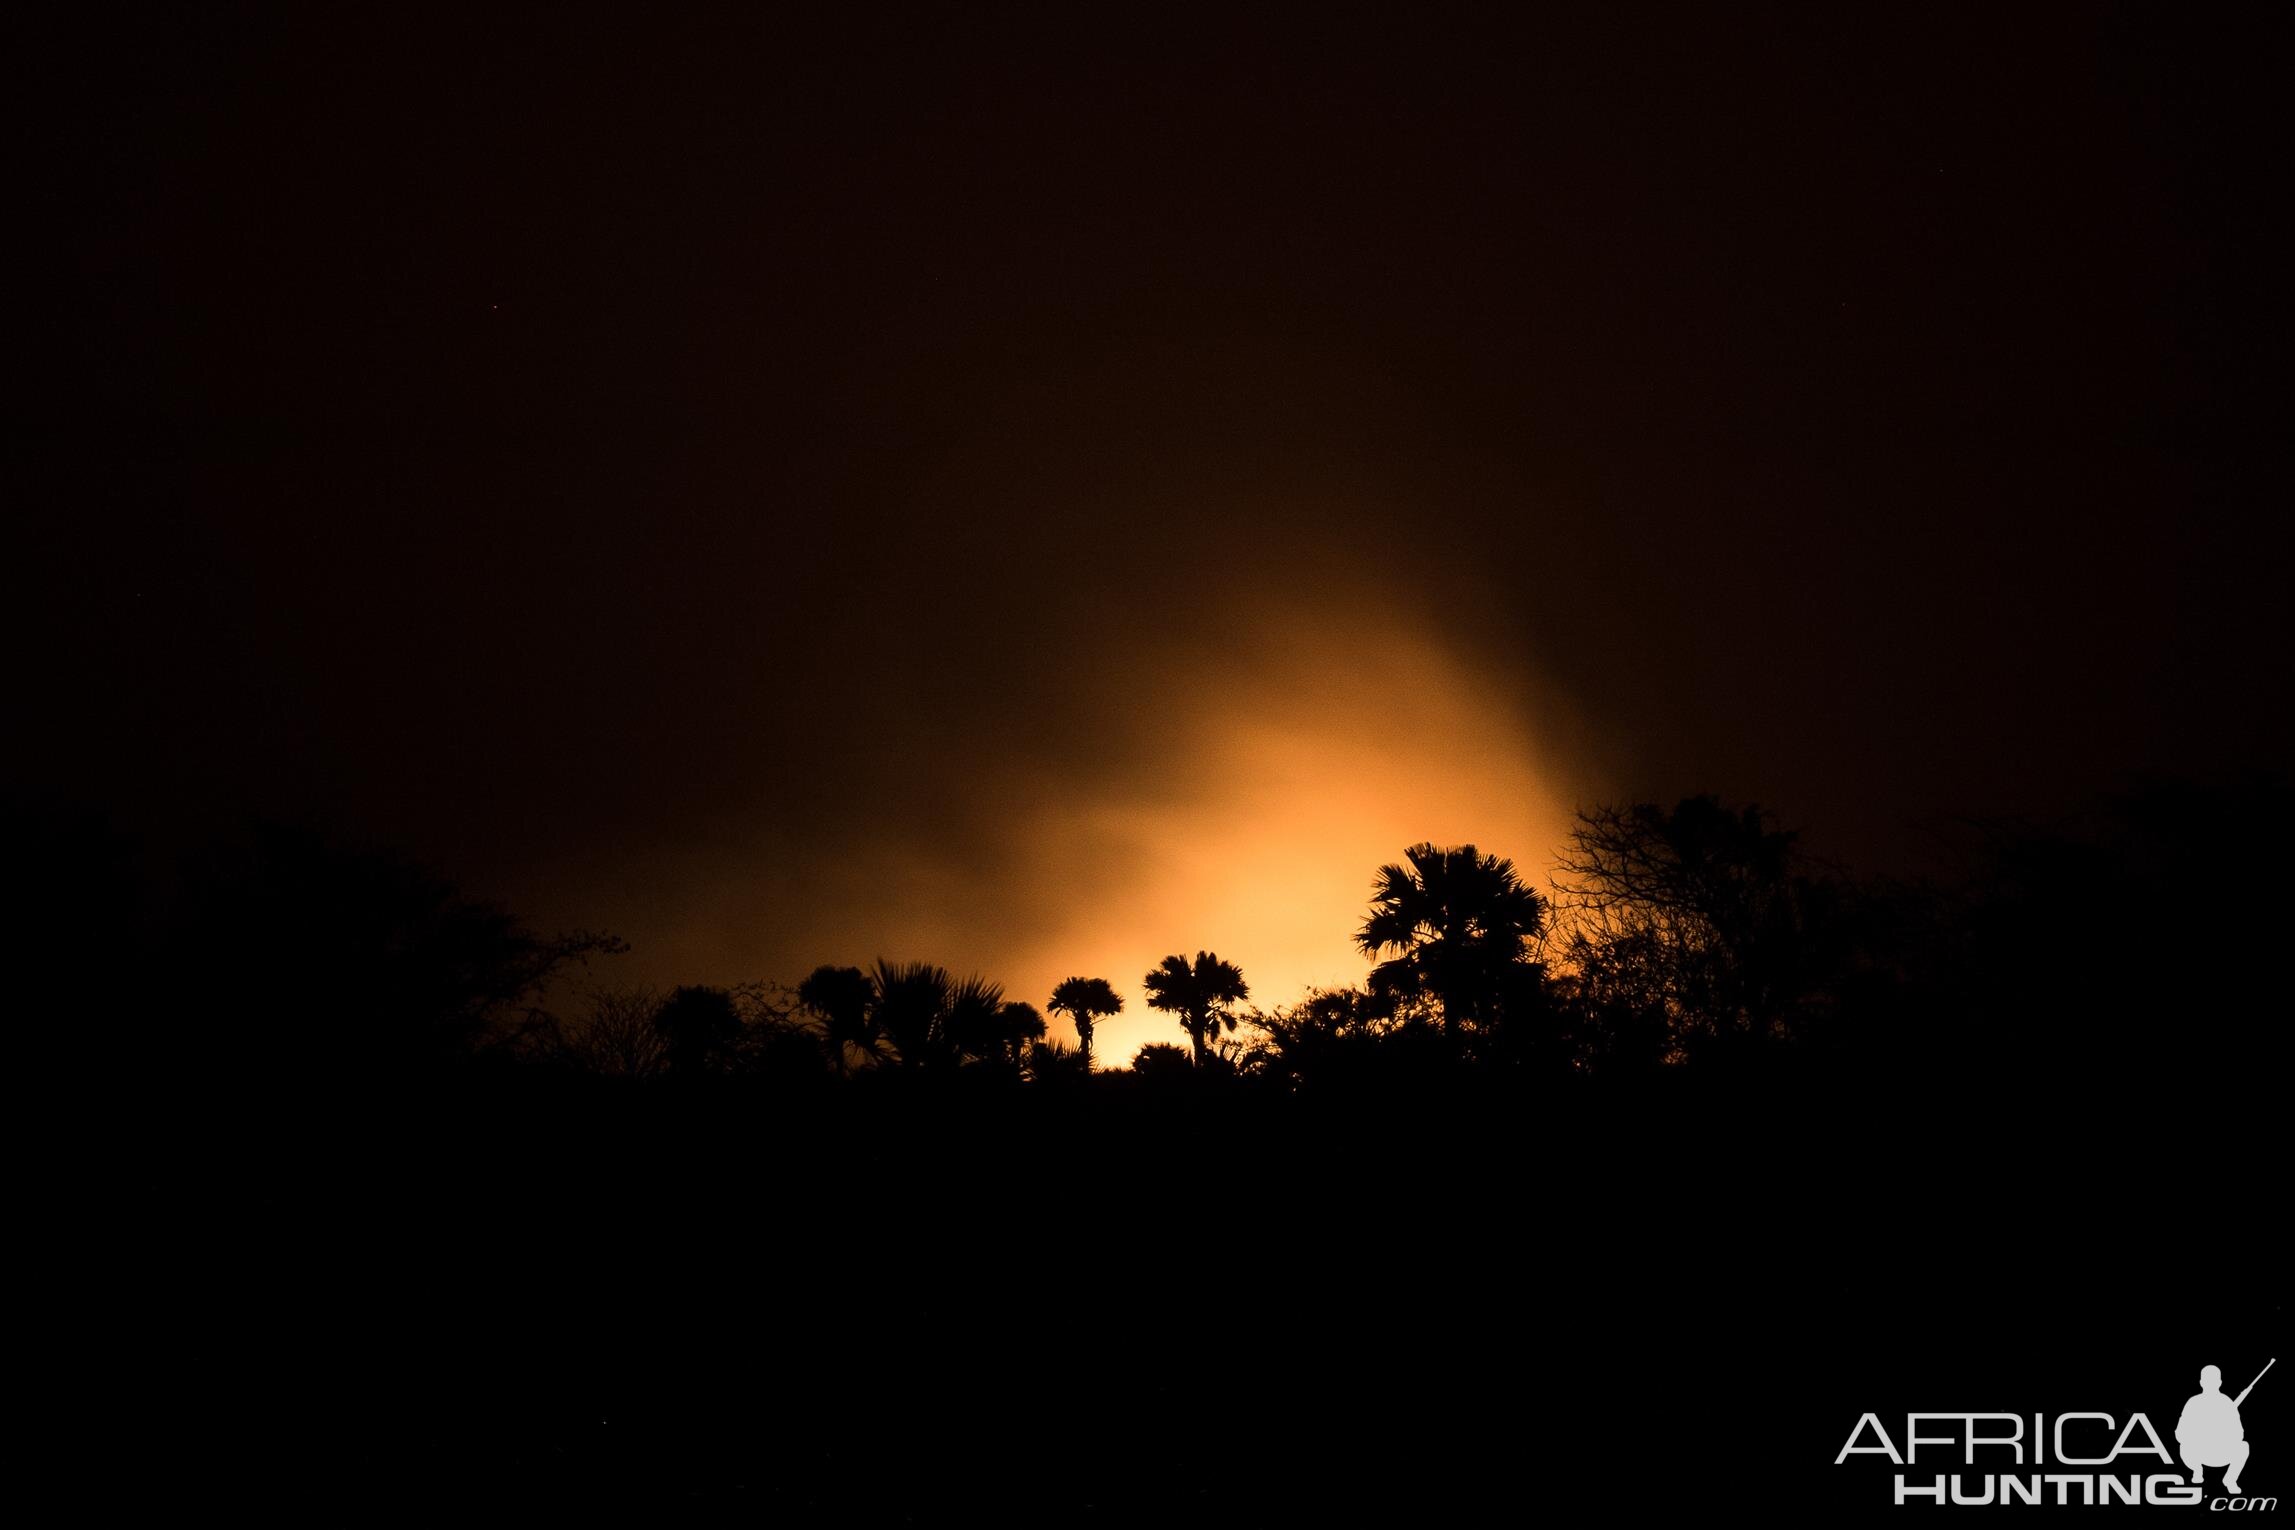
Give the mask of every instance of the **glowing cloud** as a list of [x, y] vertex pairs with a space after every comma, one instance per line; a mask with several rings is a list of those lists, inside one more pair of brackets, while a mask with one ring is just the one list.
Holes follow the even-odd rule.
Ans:
[[1037, 873], [1061, 881], [1074, 864], [1121, 866], [1123, 874], [1096, 888], [1074, 885], [1072, 900], [1004, 954], [1002, 974], [1015, 993], [1036, 1000], [1069, 973], [1108, 977], [1126, 997], [1126, 1012], [1102, 1027], [1101, 1058], [1119, 1064], [1146, 1040], [1178, 1040], [1175, 1021], [1145, 1009], [1139, 980], [1164, 954], [1210, 948], [1242, 967], [1260, 1004], [1289, 1003], [1305, 988], [1358, 982], [1368, 966], [1352, 945], [1376, 868], [1416, 841], [1470, 842], [1515, 859], [1527, 877], [1538, 879], [1569, 815], [1522, 699], [1485, 679], [1429, 637], [1395, 625], [1350, 640], [1342, 652], [1307, 623], [1270, 623], [1204, 687], [1178, 741], [1174, 782], [1142, 781], [1109, 793], [1042, 804], [1024, 831]]

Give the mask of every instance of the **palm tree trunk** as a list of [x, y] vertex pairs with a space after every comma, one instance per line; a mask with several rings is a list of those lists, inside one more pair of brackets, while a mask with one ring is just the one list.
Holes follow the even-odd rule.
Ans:
[[1209, 1019], [1190, 1016], [1191, 1023], [1188, 1027], [1193, 1051], [1193, 1064], [1199, 1072], [1205, 1065], [1204, 1033]]

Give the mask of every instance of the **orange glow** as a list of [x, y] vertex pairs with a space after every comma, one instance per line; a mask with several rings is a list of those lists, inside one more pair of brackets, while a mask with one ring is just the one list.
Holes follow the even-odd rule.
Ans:
[[[1416, 842], [1468, 843], [1509, 858], [1540, 888], [1579, 790], [1570, 715], [1553, 699], [1486, 671], [1410, 616], [1322, 580], [1316, 601], [1201, 621], [1216, 637], [1110, 633], [1086, 666], [1095, 679], [1060, 725], [1080, 730], [1084, 745], [1063, 755], [1028, 737], [955, 758], [922, 750], [901, 764], [953, 807], [940, 823], [870, 805], [818, 829], [836, 853], [785, 854], [735, 833], [656, 854], [630, 871], [621, 898], [601, 908], [541, 909], [562, 923], [600, 922], [630, 938], [636, 954], [600, 977], [658, 983], [799, 980], [816, 964], [921, 959], [1000, 981], [1009, 997], [1044, 1007], [1055, 984], [1069, 975], [1107, 978], [1127, 1007], [1101, 1027], [1094, 1053], [1102, 1066], [1125, 1065], [1144, 1041], [1184, 1042], [1175, 1018], [1146, 1009], [1140, 980], [1164, 955], [1210, 949], [1241, 967], [1258, 1006], [1292, 1003], [1308, 986], [1359, 983], [1369, 968], [1351, 941], [1366, 911], [1374, 871]], [[1046, 1015], [1056, 1039], [1074, 1040], [1066, 1020]]]
[[1258, 1005], [1290, 1003], [1307, 987], [1359, 983], [1368, 968], [1351, 939], [1366, 910], [1374, 870], [1417, 841], [1468, 842], [1514, 859], [1525, 878], [1538, 885], [1570, 811], [1535, 743], [1535, 725], [1520, 702], [1481, 682], [1462, 661], [1423, 637], [1395, 632], [1351, 643], [1343, 655], [1297, 626], [1261, 633], [1254, 660], [1206, 688], [1188, 728], [1187, 758], [1198, 763], [1182, 789], [1046, 805], [1028, 826], [1033, 860], [1050, 871], [1072, 857], [1127, 867], [1122, 880], [1095, 890], [1078, 885], [1064, 914], [1009, 951], [998, 970], [1012, 995], [1038, 1002], [1067, 975], [1107, 976], [1125, 997], [1126, 1011], [1102, 1026], [1096, 1050], [1104, 1065], [1124, 1064], [1144, 1041], [1182, 1041], [1175, 1018], [1145, 1009], [1140, 979], [1163, 955], [1210, 948], [1242, 968]]

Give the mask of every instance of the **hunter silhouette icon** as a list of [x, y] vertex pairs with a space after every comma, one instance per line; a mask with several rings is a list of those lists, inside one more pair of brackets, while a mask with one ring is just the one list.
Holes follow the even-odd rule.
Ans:
[[2239, 1406], [2276, 1361], [2274, 1356], [2236, 1398], [2226, 1398], [2221, 1392], [2222, 1378], [2219, 1366], [2205, 1365], [2200, 1375], [2201, 1390], [2186, 1402], [2175, 1431], [2183, 1464], [2190, 1470], [2192, 1484], [2203, 1481], [2203, 1467], [2224, 1467], [2224, 1491], [2237, 1497], [2241, 1491], [2238, 1479], [2251, 1451], [2245, 1438]]

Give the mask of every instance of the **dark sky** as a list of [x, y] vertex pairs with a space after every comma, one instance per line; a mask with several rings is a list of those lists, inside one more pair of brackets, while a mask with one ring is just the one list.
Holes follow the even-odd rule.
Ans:
[[[16, 470], [31, 552], [11, 581], [32, 729], [10, 772], [152, 822], [286, 814], [401, 844], [544, 919], [622, 928], [643, 976], [730, 980], [885, 954], [1010, 969], [1023, 995], [1072, 964], [1250, 942], [1238, 911], [1288, 900], [1342, 944], [1375, 863], [1415, 837], [1474, 838], [1540, 872], [1572, 801], [1712, 789], [1773, 804], [1842, 854], [1899, 858], [1939, 814], [2049, 807], [2150, 767], [2203, 772], [2278, 758], [2285, 742], [2287, 535], [2262, 465], [2286, 415], [2265, 339], [2284, 304], [2263, 243], [2285, 195], [2275, 141], [2285, 53], [2190, 8], [1857, 6], [1802, 17], [1254, 7], [881, 12], [875, 19], [674, 21], [550, 8], [516, 18], [181, 13], [32, 34], [32, 383]], [[1283, 881], [1285, 846], [1336, 845], [1350, 823], [1348, 872]]]

